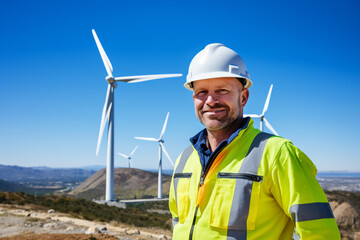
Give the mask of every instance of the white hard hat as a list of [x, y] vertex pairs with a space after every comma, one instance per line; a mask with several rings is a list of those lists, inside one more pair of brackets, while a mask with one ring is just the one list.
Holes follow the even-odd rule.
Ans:
[[190, 64], [187, 77], [187, 81], [184, 85], [188, 90], [193, 90], [192, 83], [195, 81], [214, 78], [225, 77], [232, 77], [240, 79], [243, 79], [244, 88], [249, 88], [252, 84], [249, 73], [247, 71], [245, 64], [240, 56], [234, 51], [219, 43], [214, 43], [208, 45], [194, 57]]

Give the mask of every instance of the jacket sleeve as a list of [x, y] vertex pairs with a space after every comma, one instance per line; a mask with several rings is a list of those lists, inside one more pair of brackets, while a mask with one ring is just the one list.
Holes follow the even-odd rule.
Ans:
[[[172, 221], [173, 229], [177, 223], [178, 223], [179, 219], [177, 207], [176, 198], [175, 190], [174, 185], [174, 177], [175, 169], [174, 171], [171, 182], [169, 193], [169, 209], [172, 215]], [[179, 157], [174, 165], [177, 166], [179, 159]]]
[[340, 234], [331, 209], [325, 194], [315, 177], [317, 171], [315, 166], [312, 162], [302, 151], [297, 148], [290, 142], [285, 142], [278, 150], [274, 157], [272, 169], [271, 173], [272, 185], [270, 190], [276, 200], [283, 210], [293, 221], [295, 225], [294, 239], [319, 240], [323, 239], [325, 240], [340, 239]]

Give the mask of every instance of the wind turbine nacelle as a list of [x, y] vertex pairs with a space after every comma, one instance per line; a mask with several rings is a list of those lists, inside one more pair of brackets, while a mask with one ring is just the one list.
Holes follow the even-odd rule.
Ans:
[[117, 86], [117, 85], [115, 81], [115, 78], [110, 76], [107, 76], [106, 79], [109, 84], [111, 84], [111, 87], [112, 85], [115, 89]]

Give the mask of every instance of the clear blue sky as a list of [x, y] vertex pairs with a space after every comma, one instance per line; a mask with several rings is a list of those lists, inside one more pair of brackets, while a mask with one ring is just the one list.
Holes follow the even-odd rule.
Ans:
[[[166, 149], [174, 160], [189, 143], [188, 139], [202, 129], [194, 114], [191, 92], [183, 87], [188, 66], [193, 56], [209, 43], [220, 42], [233, 49], [243, 57], [254, 83], [250, 90], [250, 99], [245, 109], [245, 113], [261, 113], [269, 87], [273, 83], [274, 87], [267, 118], [280, 135], [291, 140], [311, 158], [320, 171], [335, 170], [360, 171], [359, 147], [360, 89], [360, 2], [356, 0], [333, 1], [107, 1], [24, 1], [15, 0], [0, 2], [0, 164], [27, 166], [78, 167], [89, 165], [106, 165], [106, 141], [102, 142], [99, 157], [95, 154], [101, 114], [107, 88], [106, 73], [90, 30], [95, 29], [113, 65], [115, 76], [167, 73], [183, 73], [183, 77], [132, 84], [120, 83], [115, 94], [115, 152], [129, 153], [137, 145], [141, 145], [133, 157], [133, 167], [156, 170], [158, 158], [158, 144], [134, 139], [134, 136], [159, 137], [166, 114], [170, 112], [167, 130], [164, 137]], [[127, 160], [116, 154], [115, 166], [127, 167]], [[170, 164], [164, 158], [164, 169], [171, 169]], [[259, 128], [259, 121], [255, 119], [255, 126]]]

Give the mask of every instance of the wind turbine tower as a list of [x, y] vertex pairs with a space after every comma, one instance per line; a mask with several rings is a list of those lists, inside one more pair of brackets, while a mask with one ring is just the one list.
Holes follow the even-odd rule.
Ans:
[[262, 132], [263, 128], [263, 122], [265, 123], [266, 127], [270, 129], [275, 135], [278, 135], [274, 128], [271, 125], [267, 120], [265, 117], [265, 114], [268, 108], [271, 95], [273, 86], [273, 84], [271, 84], [266, 101], [264, 106], [263, 111], [261, 115], [253, 114], [244, 114], [244, 117], [260, 118], [260, 129]]
[[154, 138], [138, 137], [134, 137], [137, 139], [151, 141], [158, 142], [159, 144], [159, 157], [158, 176], [158, 198], [160, 199], [163, 197], [162, 192], [162, 152], [164, 152], [173, 167], [174, 165], [174, 164], [166, 150], [163, 143], [164, 143], [163, 137], [165, 132], [168, 119], [169, 115], [169, 113], [168, 111], [162, 130], [160, 136], [158, 139]]
[[182, 74], [165, 74], [147, 75], [133, 76], [117, 77], [113, 78], [113, 68], [109, 59], [104, 50], [96, 33], [93, 28], [92, 33], [99, 51], [107, 73], [106, 81], [108, 82], [107, 92], [102, 114], [99, 133], [97, 147], [96, 151], [96, 155], [98, 155], [99, 150], [106, 122], [108, 122], [108, 134], [107, 155], [106, 178], [106, 184], [105, 201], [110, 201], [114, 200], [114, 91], [117, 86], [116, 82], [118, 81], [132, 83], [145, 81], [149, 80], [165, 78], [178, 77], [182, 76]]

